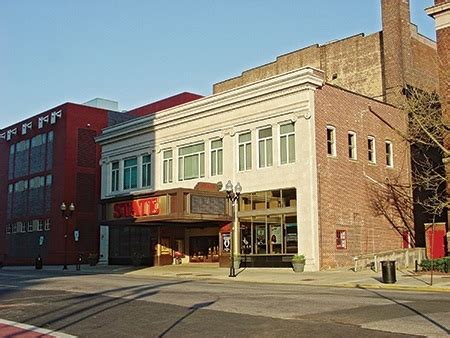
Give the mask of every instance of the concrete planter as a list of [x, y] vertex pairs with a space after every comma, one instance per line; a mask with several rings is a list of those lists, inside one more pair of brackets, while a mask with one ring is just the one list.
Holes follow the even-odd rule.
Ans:
[[303, 262], [292, 262], [292, 265], [294, 272], [303, 272], [304, 270], [305, 263]]

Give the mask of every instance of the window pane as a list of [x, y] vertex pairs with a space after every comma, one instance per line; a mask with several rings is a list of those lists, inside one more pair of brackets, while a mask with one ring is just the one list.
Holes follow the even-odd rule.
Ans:
[[267, 128], [259, 130], [259, 138], [267, 138], [272, 136], [272, 128]]
[[221, 148], [223, 146], [223, 142], [220, 138], [220, 140], [215, 140], [211, 142], [211, 148], [214, 149]]
[[251, 133], [250, 132], [243, 134], [239, 135], [239, 143], [247, 142], [251, 141]]
[[284, 134], [292, 132], [294, 132], [294, 123], [290, 123], [282, 125], [280, 127], [280, 134]]
[[284, 136], [280, 138], [280, 146], [281, 164], [286, 164], [287, 162], [287, 138], [288, 137]]
[[265, 167], [265, 142], [263, 141], [259, 141], [259, 166], [260, 168]]
[[292, 134], [288, 136], [289, 143], [288, 141], [289, 147], [289, 161], [290, 163], [295, 162], [295, 135], [292, 135]]
[[272, 166], [273, 162], [272, 142], [272, 139], [268, 139], [270, 140], [267, 140], [267, 145], [266, 143], [267, 149], [266, 148], [267, 155], [267, 166]]
[[245, 169], [244, 166], [244, 145], [240, 145], [239, 148], [239, 170], [242, 171]]
[[168, 151], [164, 151], [163, 155], [163, 159], [168, 159], [172, 158], [172, 150], [166, 150]]
[[246, 169], [248, 170], [252, 168], [252, 163], [251, 159], [252, 155], [251, 148], [251, 144], [246, 144]]
[[221, 150], [218, 150], [217, 170], [217, 174], [220, 175], [224, 174], [223, 173], [223, 150], [219, 149]]

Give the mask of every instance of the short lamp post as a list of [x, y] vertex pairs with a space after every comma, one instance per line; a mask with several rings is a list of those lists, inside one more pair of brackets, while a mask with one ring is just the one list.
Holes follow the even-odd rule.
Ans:
[[66, 205], [63, 201], [60, 206], [60, 208], [62, 215], [66, 221], [66, 224], [64, 238], [64, 263], [63, 270], [67, 270], [67, 249], [68, 231], [68, 227], [69, 219], [73, 214], [74, 210], [75, 212], [75, 207], [74, 203], [70, 203], [68, 209]]
[[237, 250], [238, 246], [238, 240], [237, 217], [237, 202], [241, 193], [242, 188], [239, 182], [235, 186], [233, 192], [233, 185], [230, 179], [225, 186], [227, 197], [232, 203], [232, 226], [230, 232], [231, 241], [230, 256], [230, 260], [231, 260], [229, 277], [236, 277], [234, 262], [235, 255], [239, 254]]

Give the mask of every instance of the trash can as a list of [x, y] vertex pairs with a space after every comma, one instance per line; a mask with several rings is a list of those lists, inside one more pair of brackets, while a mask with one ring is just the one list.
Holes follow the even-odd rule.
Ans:
[[396, 261], [381, 261], [382, 269], [382, 277], [383, 283], [390, 284], [392, 284], [396, 282], [396, 269], [395, 265]]
[[42, 269], [43, 265], [42, 259], [40, 255], [38, 255], [38, 256], [35, 260], [35, 269]]

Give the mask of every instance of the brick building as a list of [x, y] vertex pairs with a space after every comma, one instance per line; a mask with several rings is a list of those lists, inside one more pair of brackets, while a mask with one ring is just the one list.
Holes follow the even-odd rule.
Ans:
[[419, 34], [415, 25], [410, 22], [409, 0], [381, 0], [382, 24], [382, 30], [369, 35], [360, 34], [321, 45], [312, 45], [280, 56], [274, 61], [245, 71], [239, 76], [217, 83], [213, 85], [213, 92], [217, 93], [306, 66], [311, 66], [324, 71], [326, 82], [378, 100], [398, 106], [403, 101], [402, 92], [408, 85], [430, 91], [437, 90], [438, 65], [435, 42]]
[[130, 263], [134, 255], [144, 256], [147, 264], [166, 265], [181, 257], [183, 262], [218, 262], [229, 265], [230, 216], [224, 192], [215, 187], [225, 186], [226, 181], [239, 182], [243, 188], [237, 212], [238, 225], [233, 232], [237, 242], [233, 253], [245, 256], [248, 266], [289, 266], [292, 254], [301, 253], [306, 254], [308, 270], [351, 265], [354, 255], [403, 248], [403, 230], [392, 227], [384, 217], [377, 216], [372, 207], [372, 192], [388, 178], [395, 177], [406, 183], [410, 180], [410, 163], [408, 146], [388, 124], [395, 125], [404, 132], [407, 125], [406, 116], [392, 106], [324, 82], [324, 72], [310, 67], [305, 67], [132, 120], [106, 129], [96, 138], [102, 147], [102, 232], [101, 253], [111, 263]]
[[[450, 59], [449, 55], [450, 47], [450, 0], [435, 0], [435, 6], [426, 9], [427, 13], [435, 19], [438, 57], [440, 69], [439, 71], [440, 97], [444, 118], [448, 125], [450, 118]], [[450, 186], [448, 183], [450, 180], [450, 158], [447, 153], [443, 160], [445, 164], [447, 180], [447, 195], [450, 196]], [[447, 241], [447, 251], [448, 249], [448, 243], [450, 243], [450, 233], [448, 227], [442, 226], [437, 229], [437, 236], [445, 236], [445, 231], [447, 231], [446, 235]], [[446, 149], [450, 149], [450, 136], [447, 134], [444, 140]]]
[[[85, 257], [90, 253], [98, 253], [99, 234], [98, 219], [98, 203], [100, 196], [100, 173], [99, 169], [100, 149], [93, 139], [106, 127], [142, 115], [142, 111], [123, 113], [117, 112], [118, 102], [101, 99], [95, 99], [84, 104], [65, 103], [6, 128], [0, 131], [0, 227], [0, 262], [4, 264], [33, 264], [37, 255], [41, 255], [45, 263], [52, 264], [73, 263], [80, 251]], [[169, 107], [198, 98], [196, 94], [182, 93], [154, 103], [153, 110], [144, 112], [149, 113], [165, 107]], [[64, 201], [68, 214], [70, 203], [74, 204], [75, 210], [66, 221], [59, 208]]]

